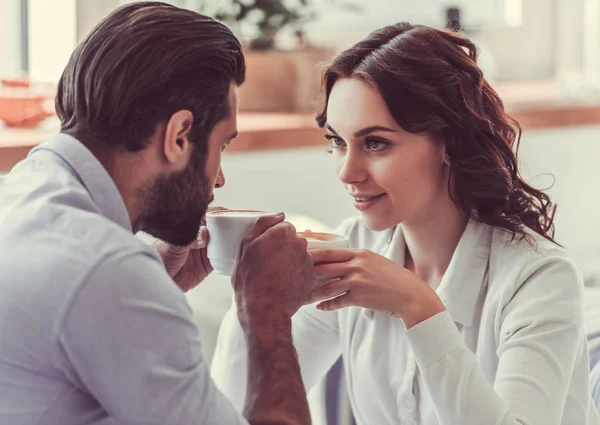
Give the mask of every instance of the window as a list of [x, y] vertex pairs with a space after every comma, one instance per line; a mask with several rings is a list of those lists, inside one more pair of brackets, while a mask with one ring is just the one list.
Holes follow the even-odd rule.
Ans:
[[28, 0], [28, 29], [27, 33], [28, 47], [27, 51], [28, 57], [28, 73], [32, 81], [57, 82], [76, 44], [76, 0]]
[[29, 74], [30, 78], [36, 81], [53, 82], [57, 81], [76, 43], [76, 0], [7, 0], [0, 3], [0, 54], [3, 59], [0, 63], [0, 77], [17, 78], [25, 74]]
[[0, 62], [0, 77], [17, 77], [27, 70], [26, 56], [24, 53], [27, 42], [25, 38], [26, 30], [26, 9], [24, 10], [27, 4], [27, 0], [9, 0], [0, 2], [0, 41], [0, 56], [2, 59]]

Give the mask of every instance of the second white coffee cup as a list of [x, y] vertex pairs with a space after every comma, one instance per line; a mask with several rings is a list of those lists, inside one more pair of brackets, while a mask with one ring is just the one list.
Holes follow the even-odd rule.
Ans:
[[349, 247], [349, 238], [341, 235], [333, 234], [329, 233], [313, 232], [308, 231], [304, 232], [298, 232], [297, 235], [302, 237], [306, 239], [308, 243], [307, 250], [315, 249], [343, 249]]

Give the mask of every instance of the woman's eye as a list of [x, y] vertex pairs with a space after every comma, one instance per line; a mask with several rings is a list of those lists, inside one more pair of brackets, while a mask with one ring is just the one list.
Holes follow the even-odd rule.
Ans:
[[366, 149], [373, 152], [379, 151], [387, 147], [388, 143], [380, 140], [374, 139], [367, 139], [365, 142]]

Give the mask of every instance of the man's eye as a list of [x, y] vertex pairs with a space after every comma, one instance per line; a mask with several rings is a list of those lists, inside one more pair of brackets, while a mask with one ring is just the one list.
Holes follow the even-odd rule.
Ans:
[[325, 137], [326, 139], [330, 140], [331, 146], [333, 148], [337, 148], [344, 147], [345, 143], [342, 139], [337, 136], [330, 134], [326, 134]]

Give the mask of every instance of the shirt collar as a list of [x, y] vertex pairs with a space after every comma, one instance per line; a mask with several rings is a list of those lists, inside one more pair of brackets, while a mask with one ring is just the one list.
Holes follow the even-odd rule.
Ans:
[[104, 167], [98, 160], [80, 141], [69, 135], [61, 133], [49, 138], [31, 151], [29, 156], [41, 151], [49, 151], [60, 157], [72, 171], [86, 189], [102, 215], [126, 229], [132, 231], [131, 223], [122, 197], [113, 180]]
[[[475, 312], [476, 306], [486, 275], [492, 243], [493, 230], [491, 226], [470, 219], [466, 228], [455, 250], [448, 267], [436, 291], [438, 295], [455, 321], [467, 327], [471, 326]], [[397, 226], [393, 239], [392, 248], [385, 256], [404, 266], [406, 245], [402, 232], [401, 226]]]
[[437, 293], [455, 321], [460, 323], [467, 327], [471, 326], [475, 312], [476, 306], [484, 281], [488, 267], [493, 233], [493, 227], [470, 219], [437, 290]]

